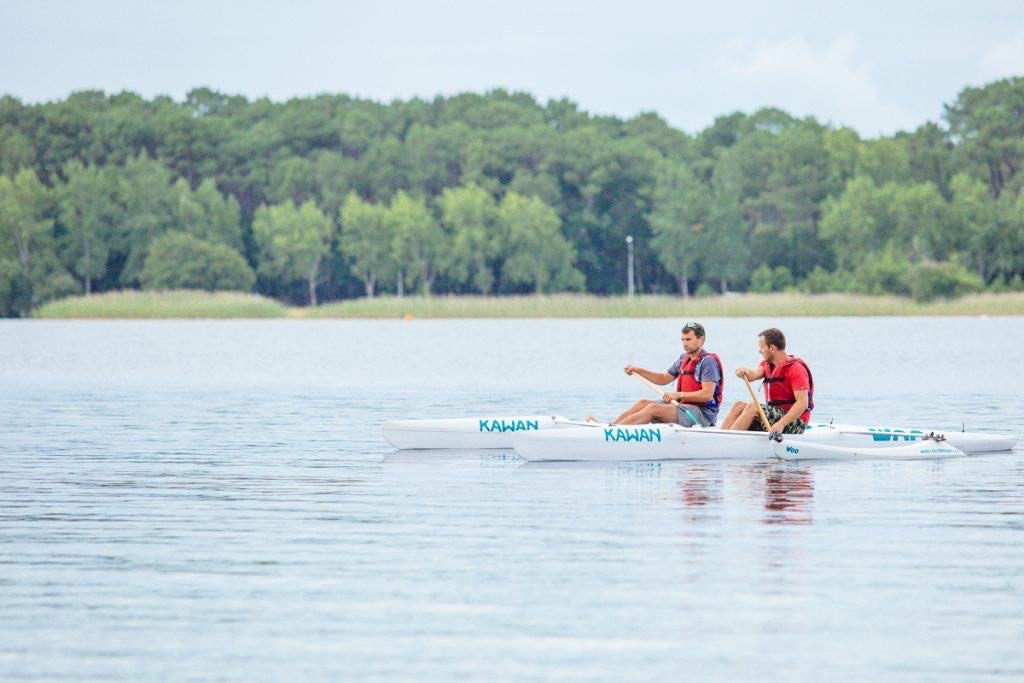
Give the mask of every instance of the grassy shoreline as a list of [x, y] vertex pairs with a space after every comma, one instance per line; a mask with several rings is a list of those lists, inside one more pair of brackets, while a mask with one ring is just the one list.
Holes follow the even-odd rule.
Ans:
[[45, 304], [34, 312], [32, 317], [48, 319], [188, 319], [275, 318], [286, 317], [289, 310], [287, 306], [271, 299], [257, 295], [238, 292], [208, 292], [192, 290], [144, 291], [126, 290], [86, 296], [70, 297]]
[[552, 318], [673, 317], [929, 316], [976, 315], [1024, 315], [1024, 293], [970, 295], [958, 299], [921, 303], [902, 297], [835, 294], [816, 295], [795, 293], [745, 294], [684, 299], [672, 296], [600, 297], [592, 295], [561, 294], [538, 296], [483, 297], [479, 296], [383, 297], [335, 302], [313, 308], [291, 307], [263, 296], [233, 292], [208, 292], [182, 290], [161, 292], [124, 291], [69, 298], [48, 303], [36, 311], [33, 317], [48, 319], [171, 319], [291, 318], [295, 319], [412, 318]]

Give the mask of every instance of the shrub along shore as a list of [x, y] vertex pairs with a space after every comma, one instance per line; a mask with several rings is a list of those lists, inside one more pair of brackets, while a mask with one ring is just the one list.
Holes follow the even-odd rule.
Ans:
[[289, 307], [269, 298], [250, 294], [180, 290], [159, 292], [126, 291], [68, 298], [48, 303], [36, 311], [33, 317], [50, 319], [303, 318], [351, 319], [356, 318], [557, 318], [664, 317], [863, 316], [1000, 315], [1024, 315], [1024, 293], [986, 293], [924, 303], [906, 297], [839, 294], [811, 294], [791, 293], [722, 295], [685, 299], [675, 296], [649, 295], [606, 297], [567, 294], [494, 297], [472, 296], [415, 296], [354, 299], [315, 307]]

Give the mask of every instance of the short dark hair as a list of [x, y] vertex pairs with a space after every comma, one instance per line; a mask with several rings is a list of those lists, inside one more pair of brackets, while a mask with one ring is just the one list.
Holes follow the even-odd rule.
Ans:
[[701, 338], [705, 338], [706, 336], [705, 328], [699, 322], [688, 322], [683, 324], [682, 331], [684, 333], [690, 331], [694, 332], [697, 337]]
[[786, 346], [786, 338], [782, 331], [777, 328], [769, 328], [759, 333], [760, 337], [764, 338], [766, 345], [772, 345], [781, 350], [785, 350]]

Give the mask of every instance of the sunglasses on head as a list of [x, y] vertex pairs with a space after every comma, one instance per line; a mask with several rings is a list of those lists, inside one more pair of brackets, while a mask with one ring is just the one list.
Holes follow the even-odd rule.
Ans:
[[690, 323], [685, 323], [682, 329], [684, 333], [688, 331], [693, 331], [696, 335], [701, 337], [705, 336], [705, 330], [703, 326], [699, 323], [693, 322], [688, 322]]

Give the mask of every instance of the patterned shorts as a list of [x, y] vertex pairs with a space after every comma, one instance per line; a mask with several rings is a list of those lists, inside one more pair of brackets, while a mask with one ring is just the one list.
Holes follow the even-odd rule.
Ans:
[[[762, 408], [769, 421], [774, 424], [785, 415], [786, 411], [777, 406], [773, 406], [762, 404]], [[798, 418], [783, 428], [782, 432], [786, 434], [799, 434], [804, 433], [806, 426], [802, 419]], [[749, 429], [751, 431], [763, 431], [765, 428], [759, 415], [755, 415], [754, 419]]]

